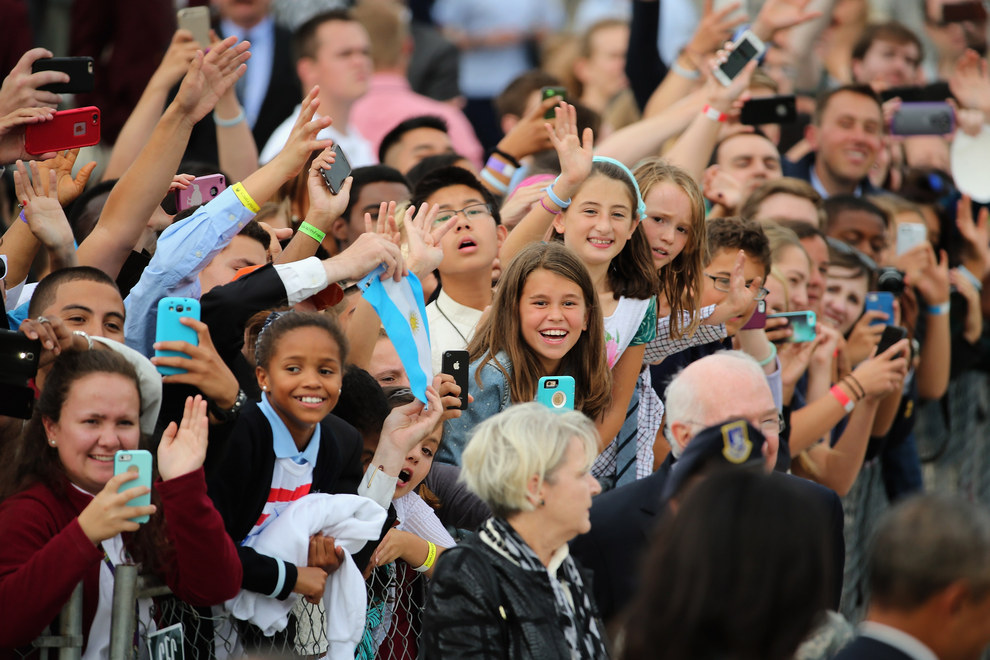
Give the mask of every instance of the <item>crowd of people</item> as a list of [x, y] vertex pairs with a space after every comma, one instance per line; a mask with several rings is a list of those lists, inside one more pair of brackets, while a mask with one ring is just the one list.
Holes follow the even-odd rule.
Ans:
[[[312, 627], [322, 643], [299, 654], [335, 658], [857, 658], [972, 659], [990, 645], [990, 501], [925, 474], [920, 446], [979, 447], [980, 392], [986, 394], [990, 265], [990, 168], [982, 162], [990, 115], [987, 14], [982, 2], [847, 0], [432, 0], [152, 0], [106, 17], [92, 0], [74, 0], [68, 41], [14, 40], [0, 56], [0, 185], [3, 397], [0, 433], [0, 657], [32, 657], [81, 583], [82, 657], [108, 658], [117, 569], [128, 563], [167, 586], [170, 595], [136, 598], [137, 643], [177, 621], [190, 657], [277, 656]], [[99, 145], [61, 149], [37, 153], [31, 137], [57, 124], [62, 110], [96, 105], [104, 122]], [[55, 35], [55, 3], [6, 0], [13, 33]], [[50, 91], [78, 75], [42, 65], [55, 54], [92, 57], [94, 89], [72, 95]], [[178, 27], [174, 10], [210, 7], [209, 43]], [[150, 475], [119, 467], [140, 449], [154, 457]], [[761, 46], [729, 74], [738, 38]], [[187, 608], [166, 621], [158, 598]]]

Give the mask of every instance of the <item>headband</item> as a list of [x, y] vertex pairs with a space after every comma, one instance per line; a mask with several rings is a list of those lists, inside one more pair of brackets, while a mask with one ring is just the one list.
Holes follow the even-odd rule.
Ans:
[[593, 163], [598, 162], [603, 162], [611, 164], [619, 168], [628, 176], [631, 181], [635, 191], [637, 202], [637, 211], [641, 220], [647, 218], [645, 203], [643, 200], [637, 180], [630, 169], [626, 165], [615, 159], [603, 156], [593, 156]]

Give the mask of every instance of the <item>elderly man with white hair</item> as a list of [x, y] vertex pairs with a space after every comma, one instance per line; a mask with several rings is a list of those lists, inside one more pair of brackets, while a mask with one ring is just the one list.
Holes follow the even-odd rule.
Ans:
[[640, 581], [638, 566], [662, 512], [661, 498], [667, 478], [674, 464], [694, 437], [703, 430], [731, 420], [744, 420], [764, 434], [763, 452], [767, 471], [775, 478], [796, 480], [814, 496], [821, 498], [830, 516], [831, 535], [836, 571], [832, 606], [837, 609], [844, 558], [843, 524], [841, 503], [834, 491], [773, 470], [777, 456], [782, 421], [764, 371], [752, 357], [741, 351], [722, 351], [692, 362], [672, 379], [666, 390], [666, 436], [672, 451], [653, 475], [596, 497], [591, 510], [591, 531], [576, 538], [571, 544], [571, 553], [594, 574], [594, 592], [601, 616], [607, 623], [630, 602]]

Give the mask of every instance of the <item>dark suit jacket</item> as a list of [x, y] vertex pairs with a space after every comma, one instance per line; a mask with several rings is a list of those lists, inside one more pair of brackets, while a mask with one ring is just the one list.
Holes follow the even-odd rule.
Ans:
[[[271, 76], [266, 94], [259, 112], [258, 118], [252, 131], [259, 153], [273, 132], [291, 114], [302, 99], [301, 89], [291, 52], [291, 33], [283, 27], [275, 25], [275, 42]], [[216, 128], [211, 112], [194, 127], [184, 158], [188, 161], [198, 161], [213, 164], [219, 163], [216, 138]]]
[[[586, 569], [593, 573], [593, 590], [601, 617], [606, 621], [622, 611], [631, 601], [641, 581], [640, 564], [663, 512], [660, 501], [664, 485], [673, 463], [673, 456], [669, 455], [655, 473], [645, 478], [603, 494], [594, 499], [590, 514], [591, 531], [574, 539], [570, 545], [570, 551]], [[835, 492], [818, 484], [780, 472], [773, 472], [771, 478], [788, 480], [820, 502], [822, 510], [827, 512], [834, 568], [830, 602], [832, 609], [838, 609], [845, 555], [843, 510], [840, 499]]]
[[[811, 152], [795, 163], [784, 158], [781, 163], [783, 175], [788, 177], [797, 178], [810, 183], [811, 181], [811, 172], [815, 163], [816, 152]], [[884, 191], [873, 186], [868, 177], [860, 181], [861, 191], [862, 195], [882, 194]]]
[[901, 651], [882, 642], [869, 637], [858, 637], [838, 653], [833, 660], [911, 660], [911, 657]]

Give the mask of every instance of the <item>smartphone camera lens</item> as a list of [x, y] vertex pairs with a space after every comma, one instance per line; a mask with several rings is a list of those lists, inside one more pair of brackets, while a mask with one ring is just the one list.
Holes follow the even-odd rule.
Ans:
[[94, 125], [98, 122], [99, 116], [98, 114], [94, 113], [92, 116], [92, 122]]
[[210, 193], [211, 197], [216, 197], [218, 194], [218, 187], [214, 186], [210, 188]]
[[182, 305], [178, 305], [180, 306], [177, 306], [176, 311], [181, 313], [182, 312], [184, 311], [184, 307]]

